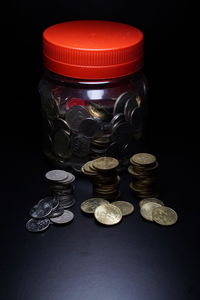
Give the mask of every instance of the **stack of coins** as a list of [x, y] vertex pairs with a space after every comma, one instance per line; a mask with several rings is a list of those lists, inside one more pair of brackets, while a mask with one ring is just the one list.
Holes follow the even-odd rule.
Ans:
[[101, 198], [90, 198], [81, 203], [81, 207], [80, 207], [83, 212], [87, 214], [94, 214], [95, 219], [100, 223], [106, 225], [114, 225], [120, 222], [121, 221], [123, 216], [126, 216], [132, 214], [134, 210], [134, 206], [129, 202], [123, 201], [117, 201], [110, 203], [106, 200]]
[[171, 208], [163, 205], [165, 204], [160, 200], [156, 198], [147, 198], [142, 200], [139, 203], [140, 209], [140, 213], [143, 218], [148, 221], [156, 222], [156, 223], [161, 225], [166, 226], [172, 225], [176, 223], [178, 219], [177, 213]]
[[111, 128], [108, 123], [105, 123], [102, 127], [101, 135], [100, 136], [96, 138], [91, 141], [90, 155], [91, 159], [95, 159], [103, 155], [104, 156], [105, 156], [110, 143], [111, 143]]
[[75, 176], [72, 174], [63, 170], [51, 170], [45, 174], [45, 178], [47, 179], [48, 184], [51, 191], [52, 196], [57, 197], [55, 198], [59, 200], [59, 203], [60, 207], [65, 208], [63, 209], [73, 206], [75, 202], [74, 193], [74, 188], [73, 183], [75, 180]]
[[83, 173], [90, 177], [91, 181], [93, 185], [93, 196], [97, 198], [102, 198], [108, 200], [114, 200], [120, 197], [119, 188], [120, 177], [117, 174], [117, 168], [119, 164], [118, 160], [114, 158], [110, 157], [102, 157], [97, 159], [90, 161], [83, 165], [82, 169], [81, 169]]
[[130, 183], [130, 187], [139, 198], [143, 198], [156, 197], [158, 196], [157, 184], [156, 180], [157, 178], [158, 164], [154, 155], [147, 153], [139, 153], [134, 155], [130, 158], [131, 166], [129, 166], [128, 171], [132, 176], [132, 182]]

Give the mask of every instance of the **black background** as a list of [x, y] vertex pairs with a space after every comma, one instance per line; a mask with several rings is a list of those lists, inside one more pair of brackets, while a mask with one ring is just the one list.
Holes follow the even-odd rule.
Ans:
[[[186, 1], [149, 1], [145, 0], [135, 1], [60, 1], [24, 1], [8, 2], [1, 17], [2, 37], [2, 59], [1, 68], [4, 79], [1, 89], [1, 162], [2, 187], [1, 212], [1, 271], [0, 300], [48, 299], [55, 300], [69, 299], [76, 300], [80, 299], [113, 300], [123, 299], [150, 300], [179, 300], [198, 299], [199, 292], [198, 281], [198, 211], [198, 162], [198, 111], [196, 100], [193, 95], [193, 75], [189, 67], [189, 57], [188, 6]], [[93, 219], [82, 215], [79, 210], [79, 203], [91, 196], [91, 188], [85, 179], [78, 179], [76, 193], [78, 204], [73, 208], [76, 218], [70, 226], [60, 228], [52, 227], [47, 232], [37, 235], [26, 232], [25, 223], [28, 219], [28, 212], [33, 203], [49, 193], [44, 181], [44, 174], [50, 167], [43, 159], [41, 144], [40, 100], [37, 91], [37, 85], [43, 73], [41, 44], [42, 32], [46, 27], [59, 22], [80, 19], [97, 19], [117, 21], [136, 26], [145, 33], [145, 73], [149, 81], [148, 150], [156, 154], [160, 164], [160, 179], [161, 199], [168, 205], [176, 209], [179, 215], [179, 223], [169, 228], [163, 228], [144, 221], [139, 215], [137, 200], [131, 193], [128, 187], [128, 175], [123, 173], [122, 180], [123, 199], [135, 203], [136, 211], [132, 216], [125, 218], [121, 224], [111, 228], [106, 228], [95, 223]]]

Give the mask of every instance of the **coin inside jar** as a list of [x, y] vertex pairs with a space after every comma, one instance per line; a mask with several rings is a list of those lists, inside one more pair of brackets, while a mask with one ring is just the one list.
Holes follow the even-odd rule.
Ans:
[[82, 120], [79, 127], [79, 134], [81, 134], [89, 138], [93, 138], [93, 137], [97, 136], [100, 130], [100, 125], [98, 121], [96, 119], [92, 118], [87, 118], [83, 120]]
[[95, 209], [95, 210], [94, 214], [97, 221], [105, 225], [114, 225], [120, 222], [122, 218], [122, 214], [121, 210], [117, 207], [111, 204], [104, 204], [99, 206]]

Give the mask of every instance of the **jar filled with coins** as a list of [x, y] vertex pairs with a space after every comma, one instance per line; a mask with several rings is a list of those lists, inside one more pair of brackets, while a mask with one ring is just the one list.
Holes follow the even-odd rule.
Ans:
[[142, 72], [143, 62], [143, 35], [141, 31], [129, 25], [115, 22], [105, 21], [85, 20], [83, 21], [73, 21], [57, 24], [46, 29], [43, 34], [43, 41], [44, 75], [39, 84], [39, 91], [41, 98], [43, 120], [44, 152], [48, 159], [55, 165], [67, 169], [71, 168], [78, 172], [87, 161], [103, 156], [111, 156], [119, 159], [121, 167], [125, 166], [131, 156], [137, 151], [135, 147], [142, 137], [144, 119], [146, 108], [146, 95], [147, 87], [145, 77]]

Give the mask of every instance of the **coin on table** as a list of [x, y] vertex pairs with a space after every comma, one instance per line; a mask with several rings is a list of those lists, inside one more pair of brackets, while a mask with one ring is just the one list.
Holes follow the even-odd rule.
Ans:
[[67, 158], [71, 156], [70, 145], [70, 140], [69, 133], [66, 131], [62, 129], [61, 129], [57, 131], [54, 136], [54, 144], [53, 148], [55, 153], [56, 154], [60, 157], [63, 158]]
[[46, 204], [48, 205], [49, 203], [52, 208], [52, 210], [54, 210], [58, 207], [59, 203], [58, 199], [55, 197], [54, 197], [48, 196], [50, 197], [46, 197], [40, 200], [38, 203], [39, 206], [45, 206]]
[[160, 206], [162, 207], [158, 207], [153, 210], [152, 215], [153, 221], [154, 221], [159, 224], [162, 225], [166, 226], [175, 224], [177, 222], [178, 218], [177, 214], [172, 208], [164, 206]]
[[121, 210], [117, 207], [111, 204], [103, 204], [99, 206], [95, 209], [94, 215], [97, 221], [105, 225], [114, 225], [120, 222], [122, 218], [122, 214]]
[[161, 199], [153, 198], [146, 198], [142, 200], [139, 202], [140, 209], [144, 204], [145, 204], [149, 202], [152, 202], [157, 203], [161, 205], [164, 205], [163, 201], [159, 200]]
[[116, 100], [113, 108], [113, 115], [115, 115], [120, 113], [124, 113], [124, 107], [127, 101], [130, 97], [133, 94], [130, 92], [126, 92], [122, 93]]
[[68, 175], [69, 173], [63, 170], [50, 170], [52, 171], [48, 171], [45, 175], [46, 179], [53, 182], [57, 182], [66, 180], [68, 177]]
[[67, 111], [65, 115], [65, 119], [68, 125], [72, 131], [77, 132], [78, 132], [80, 124], [83, 120], [90, 117], [90, 114], [87, 109], [81, 106], [79, 106], [75, 105], [68, 110]]
[[117, 159], [110, 157], [103, 157], [99, 158], [95, 160], [93, 160], [92, 165], [93, 165], [95, 169], [102, 171], [107, 171], [117, 168], [119, 164], [119, 161]]
[[155, 208], [160, 207], [163, 205], [153, 202], [149, 202], [147, 203], [141, 206], [143, 207], [140, 208], [140, 212], [142, 216], [142, 217], [149, 221], [153, 221], [153, 218], [152, 213]]
[[130, 158], [131, 163], [133, 163], [134, 165], [134, 163], [142, 165], [148, 165], [152, 164], [156, 162], [156, 157], [154, 155], [147, 153], [138, 153], [134, 155]]
[[59, 224], [65, 224], [73, 220], [74, 216], [74, 214], [70, 211], [68, 210], [64, 210], [64, 213], [60, 216], [52, 218], [49, 219], [54, 223]]
[[112, 202], [111, 204], [116, 206], [121, 210], [122, 214], [122, 216], [125, 216], [130, 214], [134, 211], [134, 207], [130, 202], [124, 201], [114, 201], [116, 202]]
[[68, 177], [64, 180], [61, 182], [60, 183], [62, 187], [62, 185], [66, 185], [70, 184], [75, 181], [75, 176], [71, 173], [67, 172]]
[[106, 200], [101, 198], [92, 198], [88, 199], [83, 202], [82, 202], [80, 207], [82, 211], [86, 213], [93, 214], [96, 208], [102, 204], [109, 204], [109, 201]]
[[31, 232], [39, 232], [43, 231], [48, 228], [50, 224], [50, 220], [47, 218], [39, 220], [39, 219], [37, 220], [32, 218], [32, 219], [29, 220], [26, 224], [26, 229]]
[[85, 136], [85, 137], [92, 138], [96, 137], [99, 134], [100, 130], [100, 123], [96, 120], [98, 119], [91, 118], [87, 118], [83, 120], [82, 120], [79, 127], [79, 134], [81, 134]]
[[52, 211], [50, 215], [48, 215], [48, 218], [52, 218], [60, 216], [64, 213], [64, 208], [60, 207], [59, 206], [56, 210]]
[[72, 135], [71, 138], [71, 150], [73, 154], [74, 155], [78, 157], [84, 157], [88, 155], [90, 151], [90, 140], [86, 137], [82, 135]]
[[37, 204], [31, 208], [30, 212], [30, 216], [33, 218], [39, 219], [47, 217], [52, 211], [52, 207], [50, 203], [46, 202], [41, 202], [43, 203]]

